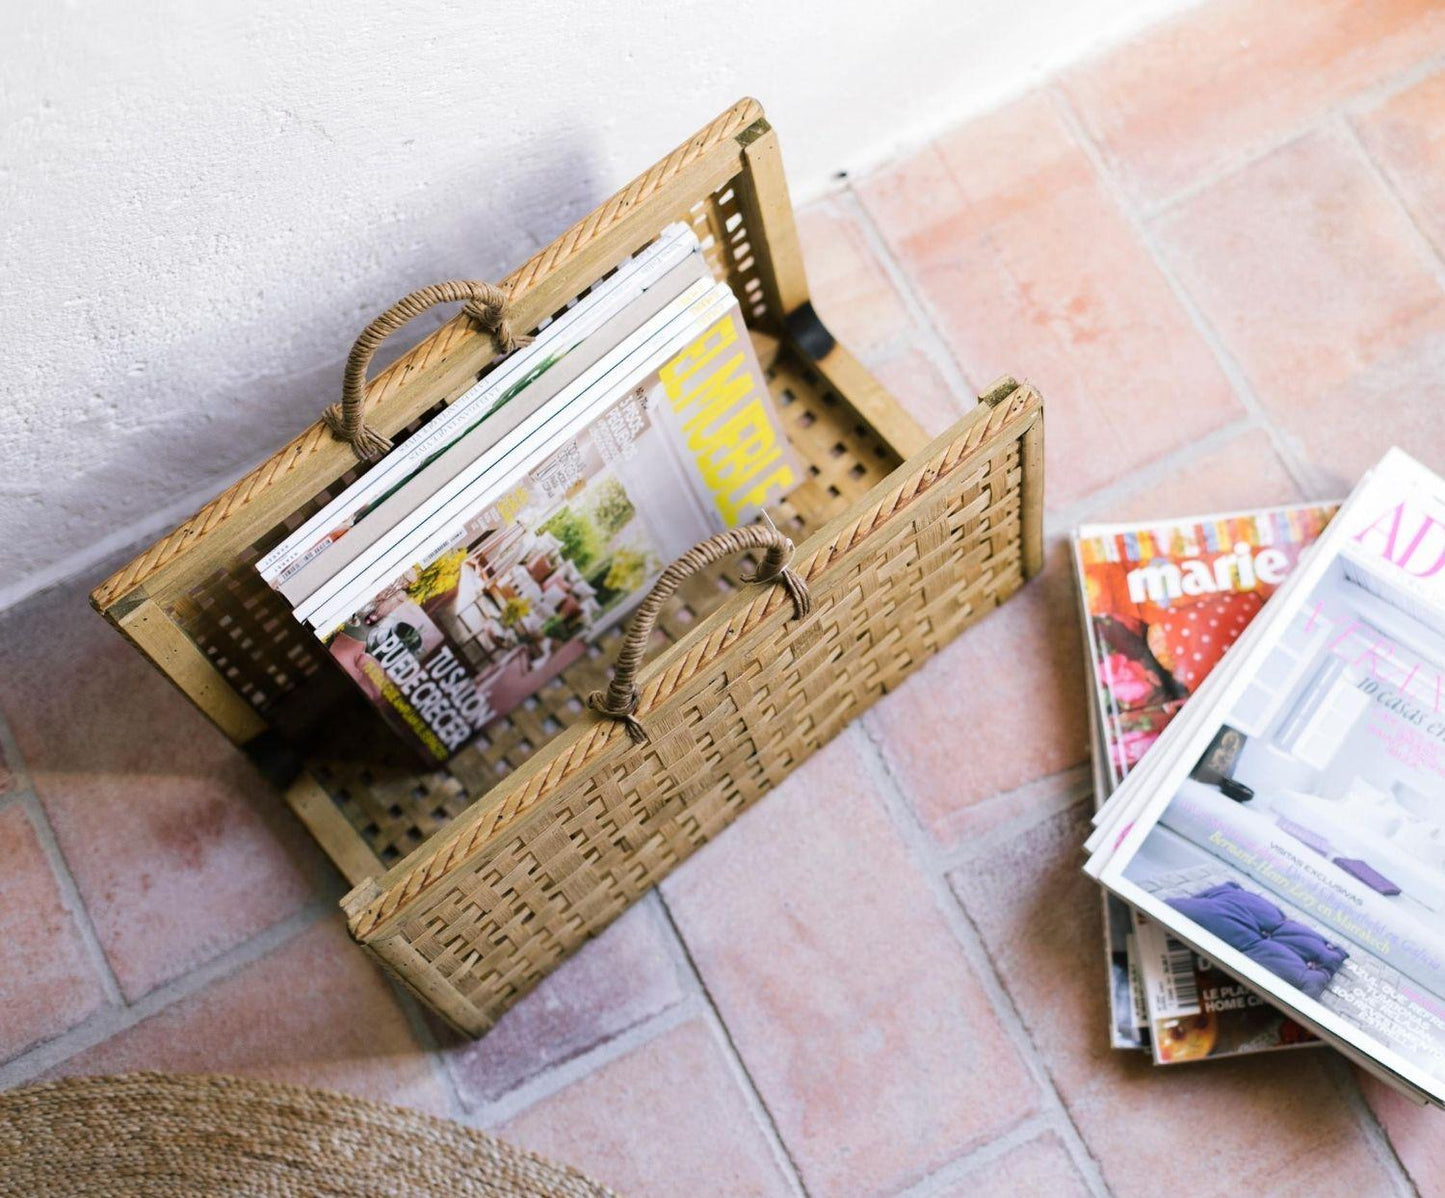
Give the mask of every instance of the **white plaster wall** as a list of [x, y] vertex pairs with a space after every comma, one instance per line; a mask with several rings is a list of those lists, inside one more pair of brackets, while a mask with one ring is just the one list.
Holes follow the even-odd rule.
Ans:
[[1028, 86], [1055, 68], [1178, 8], [1187, 0], [642, 0], [417, 0], [408, 4], [370, 0], [68, 0], [0, 0], [0, 326], [6, 370], [0, 417], [0, 606], [164, 529], [312, 420], [334, 396], [350, 336], [377, 309], [411, 287], [448, 276], [497, 277], [741, 94], [757, 95], [782, 137], [796, 200], [825, 190], [837, 171], [860, 169]]

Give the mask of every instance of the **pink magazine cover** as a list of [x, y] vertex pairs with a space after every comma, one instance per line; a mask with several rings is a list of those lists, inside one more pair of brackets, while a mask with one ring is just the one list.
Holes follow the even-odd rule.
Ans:
[[1336, 505], [1308, 505], [1190, 520], [1165, 521], [1135, 526], [1083, 526], [1077, 534], [1077, 552], [1110, 779], [1117, 786], [1296, 564], [1302, 551], [1319, 536]]
[[[1112, 790], [1124, 779], [1324, 529], [1337, 505], [1323, 504], [1129, 525], [1083, 526], [1075, 534], [1075, 551], [1104, 756], [1103, 769]], [[1166, 934], [1145, 935], [1139, 954], [1137, 980], [1151, 1010], [1147, 1037], [1157, 1063], [1170, 1064], [1317, 1042], [1311, 1034]], [[1128, 915], [1110, 910], [1111, 938], [1122, 943], [1138, 930], [1111, 926]], [[1116, 989], [1129, 984], [1127, 963], [1112, 961]]]

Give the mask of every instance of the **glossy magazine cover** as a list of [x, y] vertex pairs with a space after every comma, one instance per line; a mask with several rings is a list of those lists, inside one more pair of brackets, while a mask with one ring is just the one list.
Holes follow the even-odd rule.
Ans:
[[1202, 954], [1416, 1096], [1445, 1100], [1445, 483], [1403, 453], [1392, 450], [1353, 495], [1267, 611], [1249, 645], [1160, 745], [1140, 783], [1146, 801], [1119, 845], [1101, 854], [1104, 885]]
[[1308, 505], [1213, 517], [1136, 525], [1084, 526], [1077, 531], [1075, 541], [1109, 775], [1114, 788], [1118, 785], [1293, 568], [1303, 549], [1314, 542], [1335, 510], [1333, 505]]
[[[539, 332], [533, 341], [509, 356], [421, 429], [416, 432], [257, 562], [257, 569], [273, 587], [291, 581], [391, 497], [416, 479], [452, 448], [484, 424], [500, 436], [636, 330], [696, 278], [707, 276], [696, 237], [684, 226], [676, 224]], [[507, 419], [497, 419], [499, 413], [525, 392], [527, 402], [510, 408]]]
[[627, 614], [668, 564], [709, 534], [750, 521], [799, 482], [803, 475], [776, 415], [735, 299], [710, 309], [681, 347], [537, 463], [474, 493], [456, 526], [438, 527], [441, 545], [364, 602], [327, 641], [333, 657], [400, 734], [431, 760], [445, 761], [491, 721], [506, 714], [586, 653], [588, 642]]
[[[1095, 741], [1097, 799], [1101, 804], [1129, 772], [1322, 530], [1335, 505], [1306, 505], [1131, 525], [1095, 525], [1078, 528], [1073, 543], [1090, 664], [1091, 706], [1100, 726]], [[1233, 982], [1158, 928], [1145, 944], [1130, 910], [1116, 896], [1105, 897], [1105, 933], [1109, 975], [1112, 1045], [1152, 1049], [1156, 1062], [1166, 1064], [1311, 1043], [1315, 1037], [1256, 998], [1231, 994]]]

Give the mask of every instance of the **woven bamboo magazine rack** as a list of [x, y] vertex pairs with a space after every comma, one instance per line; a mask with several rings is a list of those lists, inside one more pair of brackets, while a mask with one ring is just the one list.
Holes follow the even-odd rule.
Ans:
[[[1033, 388], [1004, 378], [957, 425], [932, 442], [821, 324], [811, 305], [775, 135], [754, 100], [740, 101], [502, 281], [513, 331], [533, 330], [679, 218], [694, 225], [716, 274], [728, 280], [743, 306], [790, 437], [809, 466], [809, 479], [770, 516], [795, 547], [789, 571], [808, 603], [777, 582], [785, 553], [760, 526], [730, 544], [749, 552], [668, 572], [676, 590], [654, 603], [651, 649], [620, 695], [637, 688], [631, 721], [617, 722], [587, 710], [587, 696], [606, 687], [624, 635], [608, 633], [593, 650], [441, 769], [420, 770], [315, 640], [257, 574], [253, 564], [364, 469], [353, 450], [320, 421], [96, 589], [92, 603], [269, 775], [354, 888], [343, 901], [353, 936], [422, 999], [464, 1032], [477, 1036], [563, 959], [957, 634], [1006, 599], [1041, 568], [1042, 404]], [[495, 329], [474, 304], [365, 385], [365, 422], [372, 435], [400, 439], [464, 392], [497, 356]]]

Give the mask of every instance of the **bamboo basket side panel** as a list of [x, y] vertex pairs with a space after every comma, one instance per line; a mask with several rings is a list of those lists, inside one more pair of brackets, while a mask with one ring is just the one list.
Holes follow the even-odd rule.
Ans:
[[[1028, 578], [1038, 571], [1037, 545], [1041, 529], [1041, 471], [1042, 405], [1036, 390], [1007, 378], [970, 414], [802, 544], [792, 566], [809, 583], [822, 578], [837, 562], [865, 549], [874, 534], [905, 509], [924, 502], [924, 496], [996, 452], [1000, 445], [1018, 441], [1021, 451], [1023, 575]], [[617, 727], [591, 720], [556, 737], [546, 749], [472, 807], [448, 829], [378, 879], [377, 893], [348, 899], [354, 936], [367, 941], [388, 933], [425, 892], [443, 880], [453, 867], [472, 858], [553, 797], [563, 785], [617, 747], [620, 735]], [[694, 629], [685, 640], [651, 661], [638, 679], [640, 716], [664, 705], [718, 654], [788, 601], [776, 588], [753, 588]]]
[[[474, 800], [497, 786], [565, 729], [589, 716], [585, 701], [591, 691], [603, 688], [626, 629], [620, 625], [608, 630], [584, 657], [503, 718], [496, 721], [445, 767], [420, 775], [384, 730], [377, 736], [368, 720], [361, 734], [313, 756], [312, 772], [383, 868], [390, 868]], [[895, 455], [813, 370], [784, 351], [768, 370], [782, 423], [809, 471], [806, 483], [770, 512], [778, 526], [799, 543], [859, 499], [900, 464]], [[665, 608], [655, 634], [653, 653], [687, 635], [697, 624], [741, 592], [757, 563], [745, 557], [725, 561], [687, 581]]]
[[1014, 593], [1023, 582], [1020, 448], [1011, 439], [969, 469], [957, 471], [918, 504], [904, 509], [813, 583], [813, 613], [797, 624], [784, 604], [705, 667], [691, 683], [644, 717], [652, 738], [646, 746], [605, 753], [489, 847], [454, 868], [396, 924], [396, 933], [486, 1022], [468, 1030], [477, 1034], [573, 951], [961, 631]]
[[[501, 282], [512, 297], [516, 326], [534, 325], [655, 235], [669, 212], [681, 211], [698, 198], [723, 189], [744, 167], [739, 141], [750, 128], [766, 127], [758, 103], [745, 96], [532, 256]], [[242, 541], [255, 541], [266, 527], [351, 465], [349, 454], [319, 420], [92, 591], [92, 604], [107, 614], [147, 596], [167, 604], [230, 555]], [[366, 405], [381, 431], [391, 436], [435, 399], [458, 394], [467, 386], [466, 373], [484, 368], [493, 358], [490, 339], [460, 314], [369, 381]]]
[[[255, 540], [238, 551], [170, 605], [169, 610], [179, 627], [208, 657], [231, 686], [271, 722], [286, 722], [276, 706], [326, 667], [325, 651], [312, 634], [293, 618], [288, 604], [258, 577], [254, 563], [366, 471], [367, 466], [355, 464]], [[712, 272], [732, 285], [750, 322], [769, 319], [761, 283], [732, 181], [675, 215], [697, 231]], [[521, 758], [564, 726], [546, 704], [533, 703], [515, 721], [498, 729], [495, 759]], [[446, 407], [437, 403], [396, 437], [398, 445]], [[577, 687], [571, 687], [567, 697], [555, 696], [553, 705], [575, 718], [578, 713], [573, 707]], [[605, 665], [597, 664], [578, 681], [591, 690], [605, 673]], [[578, 292], [567, 305], [585, 296], [600, 278]], [[497, 363], [491, 363], [476, 376], [483, 379]], [[408, 844], [415, 840], [409, 832], [399, 839]], [[660, 217], [658, 232], [667, 221]]]
[[[272, 715], [276, 704], [313, 678], [323, 667], [325, 651], [312, 633], [295, 619], [287, 602], [261, 578], [254, 564], [368, 470], [369, 463], [353, 463], [346, 471], [177, 598], [167, 609], [176, 623], [217, 668], [235, 690], [264, 716]], [[398, 433], [399, 445], [443, 409], [440, 403]]]

